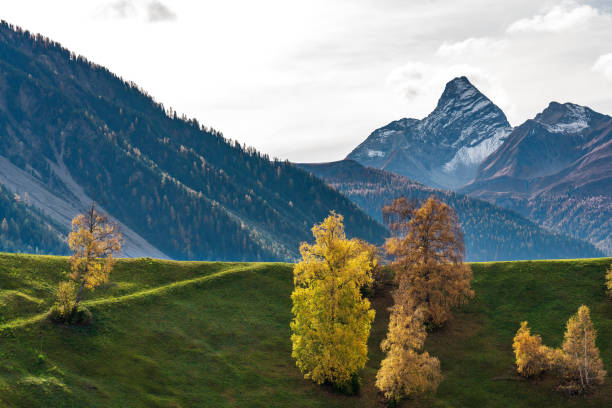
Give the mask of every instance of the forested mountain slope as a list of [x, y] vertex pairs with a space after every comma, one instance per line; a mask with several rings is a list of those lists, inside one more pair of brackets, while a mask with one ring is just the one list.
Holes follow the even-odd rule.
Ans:
[[156, 102], [142, 90], [42, 36], [30, 34], [3, 22], [0, 26], [0, 181], [14, 192], [29, 193], [32, 203], [57, 222], [64, 223], [93, 200], [123, 224], [127, 255], [166, 257], [178, 259], [283, 260], [295, 259], [300, 241], [310, 239], [310, 227], [324, 218], [332, 209], [344, 215], [348, 234], [374, 242], [381, 242], [387, 231], [343, 196], [316, 178], [287, 162], [274, 161], [254, 150], [229, 141], [220, 133], [184, 117]]
[[434, 196], [447, 203], [457, 211], [465, 237], [467, 259], [471, 261], [571, 258], [603, 256], [601, 252], [590, 244], [561, 234], [550, 232], [512, 211], [495, 206], [485, 201], [449, 191], [432, 188], [395, 174], [363, 166], [351, 159], [337, 162], [317, 164], [299, 164], [302, 168], [323, 179], [331, 186], [340, 191], [371, 216], [382, 222], [382, 207], [398, 197], [405, 196], [410, 199], [424, 200], [430, 196]]
[[68, 234], [68, 228], [54, 223], [27, 203], [28, 197], [21, 197], [12, 193], [0, 184], [0, 252], [23, 252], [36, 254], [50, 252], [64, 254], [68, 253], [68, 246], [61, 237]]
[[598, 113], [586, 107], [568, 103], [562, 104], [553, 102], [545, 110], [515, 129], [503, 145], [483, 162], [475, 180], [460, 191], [516, 211], [542, 225], [553, 230], [589, 241], [608, 254], [612, 254], [612, 117]]

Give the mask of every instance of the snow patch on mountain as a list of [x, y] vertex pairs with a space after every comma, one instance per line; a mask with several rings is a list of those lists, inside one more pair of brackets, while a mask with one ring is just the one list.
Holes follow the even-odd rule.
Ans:
[[589, 127], [590, 118], [589, 111], [586, 107], [570, 103], [566, 103], [562, 105], [565, 110], [565, 112], [559, 121], [551, 124], [541, 120], [535, 119], [551, 133], [577, 133]]
[[478, 166], [486, 157], [500, 146], [512, 129], [503, 112], [464, 77], [458, 77], [448, 82], [435, 109], [426, 117], [421, 120], [411, 119], [401, 119], [376, 130], [346, 157], [367, 166], [389, 170], [432, 186], [454, 189], [460, 187], [471, 180], [476, 174]]
[[372, 158], [373, 157], [384, 157], [385, 155], [385, 153], [381, 151], [368, 149], [367, 153], [368, 157]]
[[589, 127], [588, 122], [580, 120], [575, 122], [569, 123], [563, 123], [552, 125], [543, 124], [548, 131], [552, 133], [577, 133]]
[[450, 173], [455, 171], [460, 166], [471, 166], [479, 164], [494, 151], [501, 146], [506, 138], [512, 130], [504, 128], [496, 131], [492, 137], [484, 139], [478, 144], [471, 146], [464, 146], [459, 149], [451, 160], [443, 165], [444, 172]]

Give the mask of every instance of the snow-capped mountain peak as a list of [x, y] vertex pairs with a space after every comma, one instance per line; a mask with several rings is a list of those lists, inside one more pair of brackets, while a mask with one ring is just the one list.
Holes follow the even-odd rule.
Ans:
[[471, 83], [465, 76], [455, 78], [447, 83], [435, 109], [423, 120], [403, 119], [376, 130], [347, 157], [368, 166], [389, 170], [436, 187], [457, 188], [467, 183], [473, 177], [480, 162], [501, 145], [512, 129], [503, 112]]
[[594, 119], [600, 119], [601, 115], [587, 107], [571, 103], [567, 103], [561, 104], [557, 102], [551, 102], [547, 108], [536, 116], [533, 120], [544, 126], [550, 133], [563, 133], [567, 134], [578, 133], [591, 126]]

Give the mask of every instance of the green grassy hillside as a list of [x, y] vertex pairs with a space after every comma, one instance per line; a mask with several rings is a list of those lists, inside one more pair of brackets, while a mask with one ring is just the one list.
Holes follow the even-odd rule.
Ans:
[[[373, 300], [378, 312], [370, 344], [370, 361], [364, 371], [361, 396], [348, 398], [303, 380], [290, 356], [289, 328], [292, 281], [290, 264], [266, 264], [175, 262], [144, 259], [120, 260], [112, 276], [112, 283], [88, 297], [88, 305], [95, 316], [91, 327], [64, 327], [51, 325], [41, 318], [51, 304], [53, 291], [67, 267], [65, 258], [0, 254], [0, 407], [113, 407], [371, 407], [381, 403], [372, 384], [382, 355], [378, 346], [386, 330], [389, 296], [383, 291]], [[612, 405], [612, 377], [598, 392], [583, 398], [567, 399], [554, 391], [554, 381], [545, 378], [534, 382], [521, 381], [513, 372], [512, 338], [521, 320], [528, 319], [534, 332], [541, 334], [546, 345], [559, 346], [567, 318], [583, 303], [589, 305], [599, 334], [598, 343], [606, 368], [612, 372], [612, 302], [605, 298], [602, 275], [612, 259], [520, 262], [473, 264], [476, 297], [446, 328], [428, 337], [427, 350], [441, 358], [444, 380], [435, 396], [408, 402], [404, 406], [467, 407], [599, 407]]]

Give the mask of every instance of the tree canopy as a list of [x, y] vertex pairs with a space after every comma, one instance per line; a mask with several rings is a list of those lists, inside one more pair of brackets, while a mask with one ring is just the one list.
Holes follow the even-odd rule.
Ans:
[[110, 220], [108, 216], [97, 211], [93, 203], [91, 207], [85, 214], [79, 215], [72, 220], [72, 230], [68, 237], [69, 245], [73, 253], [69, 260], [71, 267], [71, 279], [79, 285], [79, 289], [76, 300], [76, 305], [81, 300], [83, 288], [92, 289], [107, 282], [114, 263], [114, 255], [120, 252], [122, 238], [118, 224]]
[[372, 283], [371, 272], [376, 263], [375, 248], [365, 242], [355, 239], [347, 239], [344, 230], [342, 216], [332, 212], [321, 224], [315, 225], [312, 229], [315, 240], [314, 244], [303, 243], [299, 249], [303, 259], [294, 267], [294, 277], [295, 289], [291, 296], [293, 303], [292, 313], [294, 317], [291, 323], [293, 351], [292, 356], [296, 359], [296, 363], [305, 376], [320, 384], [325, 382], [340, 386], [346, 384], [367, 362], [367, 341], [375, 312], [371, 307], [369, 300], [362, 296], [361, 288]]
[[450, 317], [452, 308], [461, 304], [474, 295], [470, 287], [472, 275], [469, 265], [463, 263], [464, 248], [460, 225], [455, 213], [449, 206], [431, 196], [419, 209], [410, 212], [410, 205], [401, 199], [395, 200], [391, 207], [386, 207], [385, 211], [395, 214], [393, 230], [401, 233], [397, 233], [385, 242], [386, 253], [393, 259], [392, 265], [396, 272], [396, 277], [400, 291], [405, 291], [407, 296], [413, 299], [416, 307], [424, 306], [425, 319], [435, 325], [441, 325]]

